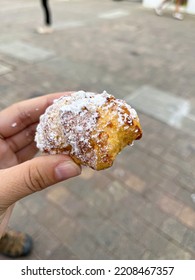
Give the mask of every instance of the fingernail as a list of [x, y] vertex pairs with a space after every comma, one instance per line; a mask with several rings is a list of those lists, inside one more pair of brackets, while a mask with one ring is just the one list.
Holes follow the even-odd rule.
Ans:
[[55, 169], [55, 173], [58, 180], [60, 181], [68, 179], [72, 177], [73, 177], [77, 176], [81, 174], [81, 169], [77, 164], [72, 161], [67, 161], [60, 163]]

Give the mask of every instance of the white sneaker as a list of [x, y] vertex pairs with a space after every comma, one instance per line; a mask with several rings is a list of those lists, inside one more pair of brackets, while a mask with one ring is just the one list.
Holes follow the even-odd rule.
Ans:
[[176, 12], [174, 14], [173, 12], [173, 17], [178, 20], [183, 20], [184, 17], [183, 14]]
[[158, 16], [162, 16], [163, 14], [163, 10], [160, 8], [155, 8], [155, 12]]
[[48, 26], [42, 26], [37, 28], [37, 32], [40, 34], [51, 34], [53, 31], [52, 27]]

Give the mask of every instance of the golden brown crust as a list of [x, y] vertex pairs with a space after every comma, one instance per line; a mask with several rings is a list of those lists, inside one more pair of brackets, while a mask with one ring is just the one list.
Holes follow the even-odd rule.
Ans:
[[94, 148], [98, 157], [96, 169], [99, 170], [111, 167], [118, 153], [120, 153], [122, 149], [128, 145], [132, 144], [134, 140], [136, 140], [142, 136], [142, 132], [138, 118], [134, 119], [131, 119], [130, 114], [125, 107], [123, 109], [124, 113], [128, 114], [129, 118], [124, 123], [122, 126], [119, 123], [118, 117], [119, 116], [115, 115], [110, 118], [111, 115], [110, 112], [117, 109], [115, 104], [110, 110], [103, 110], [101, 107], [99, 111], [101, 117], [99, 119], [97, 123], [97, 130], [101, 131], [98, 136], [98, 140], [95, 141]]
[[105, 92], [101, 94], [87, 93], [80, 91], [69, 96], [65, 96], [56, 101], [53, 105], [49, 107], [41, 118], [40, 123], [37, 128], [36, 139], [38, 148], [42, 151], [50, 153], [62, 153], [69, 154], [76, 163], [88, 166], [94, 169], [99, 170], [107, 168], [112, 165], [117, 154], [126, 146], [132, 144], [134, 140], [140, 139], [142, 135], [142, 131], [137, 114], [125, 101], [117, 99]]

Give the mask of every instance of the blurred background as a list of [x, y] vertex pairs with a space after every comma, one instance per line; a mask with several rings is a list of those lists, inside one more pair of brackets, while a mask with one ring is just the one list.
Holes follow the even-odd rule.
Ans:
[[[35, 29], [43, 23], [43, 14], [39, 0], [0, 0], [0, 110], [17, 101], [53, 92], [81, 90], [99, 92], [105, 90], [119, 98], [123, 98], [137, 110], [143, 130], [143, 138], [135, 143], [133, 147], [127, 147], [117, 158], [114, 164], [110, 169], [98, 172], [85, 167], [81, 176], [60, 184], [21, 200], [16, 206], [10, 224], [11, 228], [29, 233], [34, 238], [34, 251], [26, 259], [195, 259], [195, 86], [195, 65], [194, 61], [195, 51], [195, 17], [189, 14], [185, 1], [182, 10], [185, 20], [179, 21], [172, 18], [172, 9], [168, 7], [161, 18], [153, 10], [154, 4], [139, 1], [85, 0], [50, 0], [54, 33], [41, 35]], [[194, 4], [190, 0], [191, 10]], [[0, 255], [0, 259], [6, 258]]]

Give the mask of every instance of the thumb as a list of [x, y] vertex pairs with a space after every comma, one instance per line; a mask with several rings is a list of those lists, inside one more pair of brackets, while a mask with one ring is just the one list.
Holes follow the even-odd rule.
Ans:
[[0, 204], [1, 202], [0, 209], [7, 208], [15, 202], [24, 197], [35, 192], [45, 189], [47, 187], [59, 182], [70, 178], [79, 175], [81, 171], [80, 167], [75, 163], [74, 163], [70, 157], [63, 155], [49, 155], [35, 158], [13, 167], [6, 169], [0, 170]]

